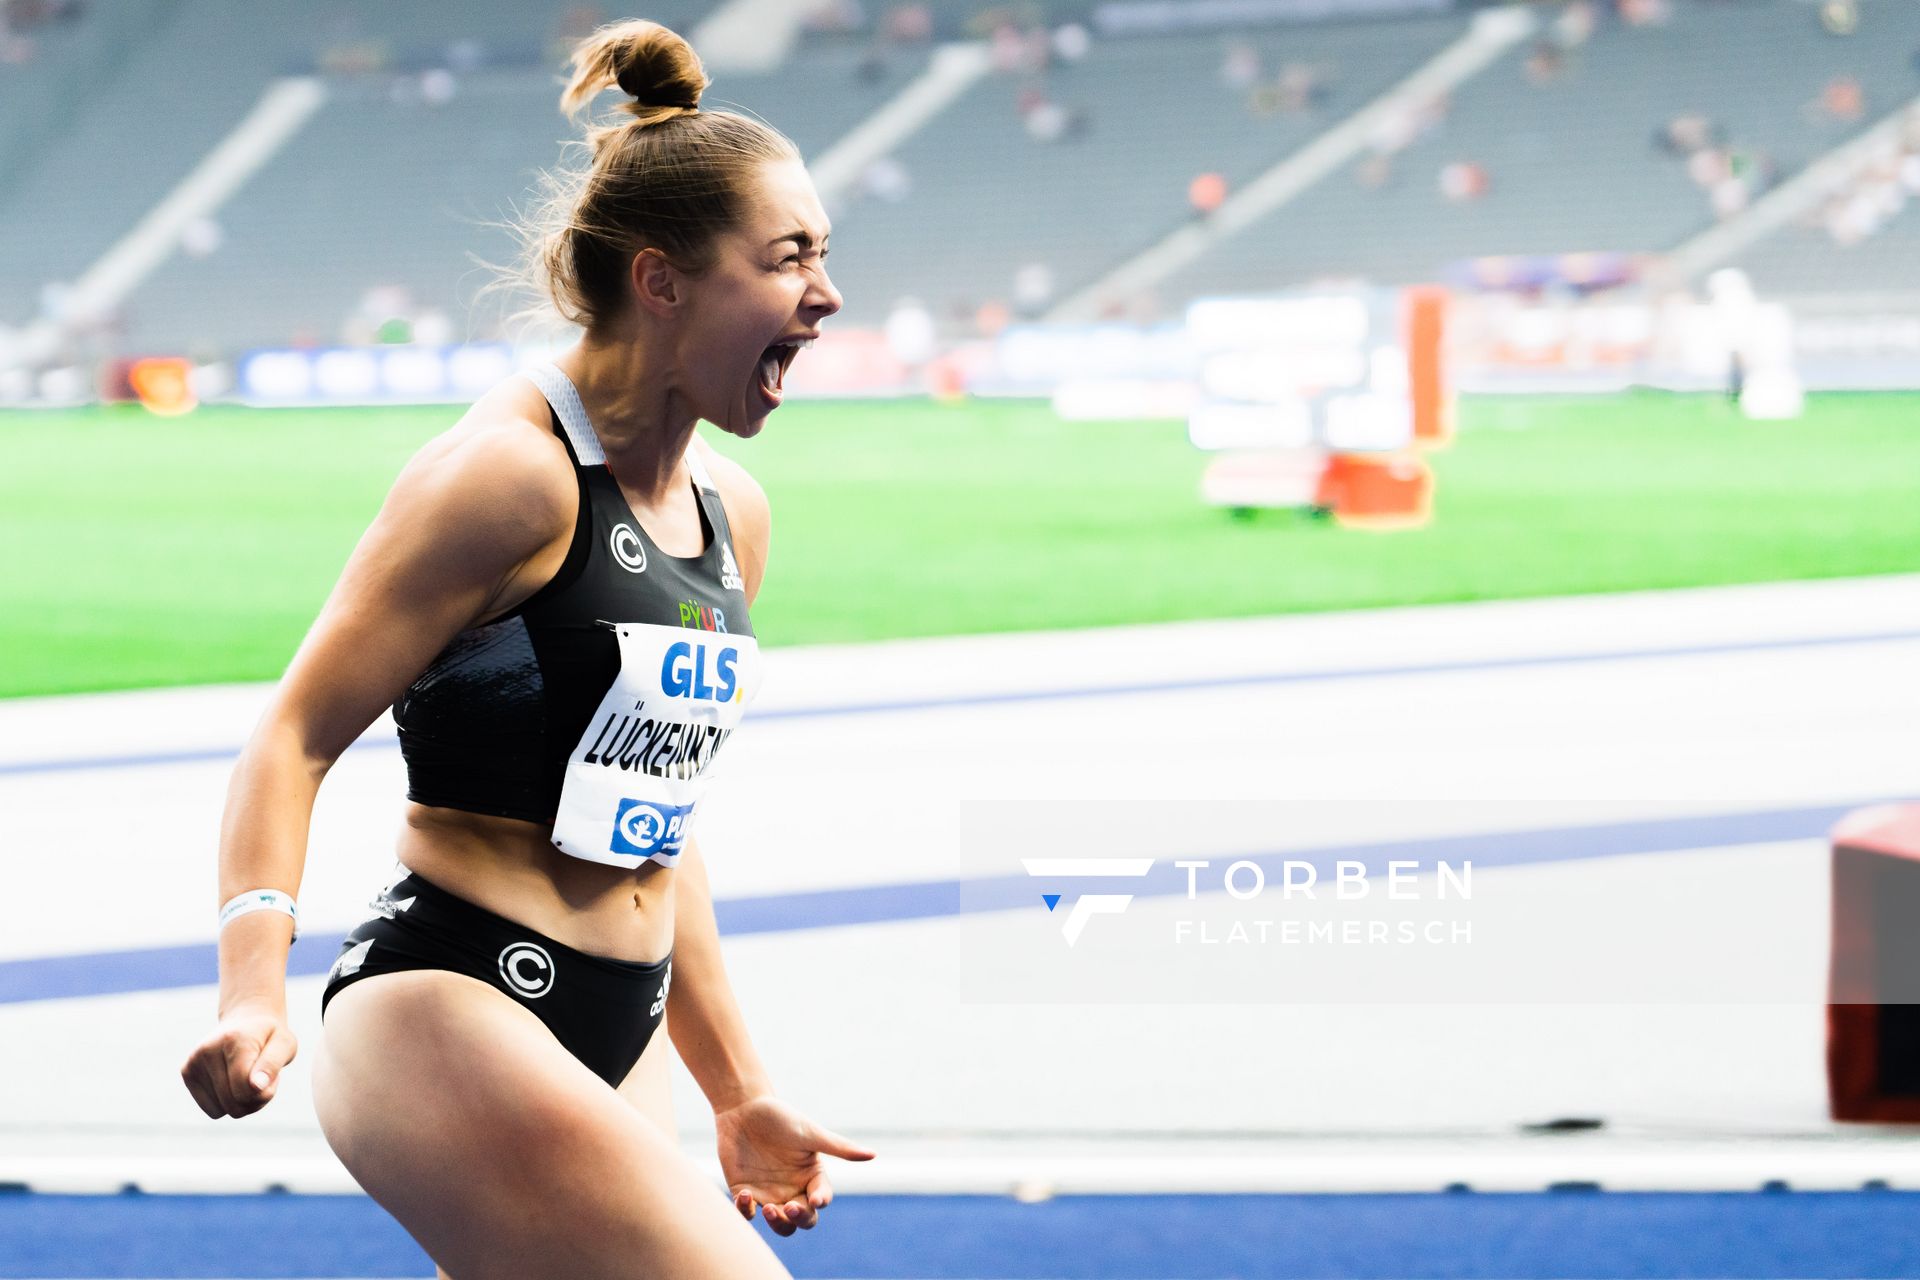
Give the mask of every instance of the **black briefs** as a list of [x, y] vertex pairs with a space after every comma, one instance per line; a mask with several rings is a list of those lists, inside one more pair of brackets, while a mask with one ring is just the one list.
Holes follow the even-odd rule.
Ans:
[[438, 887], [410, 872], [381, 892], [370, 905], [378, 914], [349, 931], [322, 993], [322, 1008], [343, 987], [373, 975], [413, 970], [445, 970], [474, 977], [507, 994], [539, 1017], [563, 1047], [608, 1084], [617, 1088], [641, 1055], [664, 1015], [671, 974], [671, 955], [652, 963], [631, 962], [583, 953]]

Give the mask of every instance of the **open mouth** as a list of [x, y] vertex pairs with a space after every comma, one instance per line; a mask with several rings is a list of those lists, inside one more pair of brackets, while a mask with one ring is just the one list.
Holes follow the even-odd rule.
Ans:
[[801, 349], [812, 345], [813, 338], [793, 338], [783, 340], [766, 348], [759, 360], [758, 368], [761, 391], [767, 399], [777, 404], [782, 396], [784, 375]]

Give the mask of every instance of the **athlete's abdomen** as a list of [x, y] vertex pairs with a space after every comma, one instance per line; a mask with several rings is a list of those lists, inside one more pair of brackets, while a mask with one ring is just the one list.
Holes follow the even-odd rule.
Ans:
[[647, 963], [663, 957], [672, 946], [673, 876], [653, 862], [631, 870], [571, 858], [551, 846], [549, 825], [409, 802], [396, 848], [398, 860], [430, 881], [478, 905], [588, 953]]

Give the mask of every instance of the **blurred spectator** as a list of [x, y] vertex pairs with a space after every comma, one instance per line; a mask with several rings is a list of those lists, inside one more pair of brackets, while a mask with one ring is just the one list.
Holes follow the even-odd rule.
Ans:
[[895, 157], [887, 156], [875, 160], [863, 171], [860, 184], [863, 194], [888, 203], [897, 203], [910, 196], [912, 184], [908, 170]]
[[1190, 182], [1188, 189], [1189, 204], [1198, 215], [1205, 217], [1217, 211], [1227, 198], [1227, 184], [1224, 176], [1216, 172], [1207, 172], [1195, 176]]
[[807, 32], [832, 35], [855, 33], [866, 27], [866, 13], [860, 0], [813, 0], [802, 13], [801, 28]]
[[487, 61], [487, 51], [480, 41], [472, 38], [462, 38], [451, 43], [446, 50], [446, 66], [451, 72], [468, 73], [481, 69]]
[[1043, 313], [1053, 298], [1055, 286], [1052, 270], [1044, 262], [1031, 262], [1020, 267], [1015, 274], [1013, 284], [1014, 310], [1024, 318], [1034, 318]]
[[1675, 116], [1656, 134], [1656, 146], [1667, 154], [1677, 159], [1683, 159], [1702, 149], [1712, 145], [1718, 140], [1718, 129], [1708, 117], [1694, 113]]
[[1551, 38], [1564, 50], [1575, 49], [1586, 43], [1592, 36], [1597, 24], [1597, 13], [1595, 4], [1590, 0], [1572, 0], [1555, 19], [1550, 28]]
[[1416, 104], [1402, 105], [1382, 116], [1370, 135], [1368, 144], [1376, 154], [1391, 157], [1404, 150], [1420, 137], [1436, 129], [1443, 123], [1450, 108], [1450, 102], [1444, 94]]
[[1301, 62], [1292, 62], [1283, 66], [1275, 86], [1278, 91], [1282, 110], [1291, 113], [1301, 112], [1318, 105], [1327, 94], [1327, 77], [1321, 68]]
[[1695, 152], [1688, 158], [1687, 169], [1690, 178], [1698, 187], [1709, 189], [1731, 175], [1727, 152], [1719, 148], [1704, 148]]
[[931, 39], [935, 32], [932, 12], [926, 4], [908, 3], [892, 5], [886, 12], [881, 23], [880, 33], [884, 40], [900, 44], [922, 43]]
[[1377, 190], [1386, 186], [1393, 176], [1393, 169], [1391, 157], [1381, 152], [1374, 151], [1366, 155], [1355, 168], [1355, 177], [1358, 184], [1365, 189]]
[[1036, 90], [1023, 91], [1020, 99], [1023, 122], [1030, 138], [1039, 143], [1048, 144], [1069, 140], [1085, 133], [1086, 119], [1083, 112], [1066, 107]]
[[1068, 23], [1056, 29], [1052, 35], [1052, 52], [1061, 62], [1070, 64], [1079, 62], [1087, 56], [1091, 47], [1091, 37], [1086, 27], [1078, 23]]
[[1904, 136], [1886, 145], [1843, 186], [1832, 193], [1818, 219], [1834, 243], [1850, 248], [1874, 236], [1920, 195], [1920, 113], [1915, 113]]
[[1751, 194], [1748, 185], [1738, 177], [1730, 175], [1713, 184], [1709, 193], [1710, 203], [1715, 216], [1721, 220], [1736, 215], [1747, 207]]
[[1524, 68], [1527, 79], [1535, 85], [1542, 85], [1557, 79], [1566, 66], [1565, 57], [1560, 46], [1553, 39], [1541, 38], [1533, 44], [1524, 62]]
[[1439, 175], [1438, 184], [1441, 195], [1453, 203], [1463, 203], [1478, 199], [1487, 193], [1491, 181], [1484, 167], [1474, 162], [1455, 161], [1443, 167]]
[[1219, 71], [1220, 79], [1223, 85], [1232, 90], [1249, 90], [1261, 75], [1261, 58], [1254, 46], [1244, 41], [1235, 41], [1226, 48]]
[[1849, 123], [1857, 121], [1865, 114], [1866, 106], [1863, 88], [1858, 79], [1850, 75], [1840, 74], [1830, 80], [1822, 90], [1818, 100], [1818, 112], [1834, 121]]
[[23, 65], [34, 58], [36, 47], [32, 34], [50, 25], [70, 23], [78, 20], [84, 12], [81, 0], [0, 0], [0, 63]]
[[437, 307], [427, 307], [422, 309], [413, 317], [411, 341], [417, 344], [432, 346], [446, 346], [454, 341], [455, 332], [453, 323], [447, 312]]
[[1006, 304], [998, 300], [989, 300], [981, 305], [976, 311], [973, 318], [975, 329], [980, 336], [991, 338], [999, 335], [1011, 321], [1011, 314]]
[[1856, 0], [1823, 0], [1819, 11], [1820, 21], [1828, 32], [1837, 36], [1849, 36], [1858, 28], [1859, 12]]
[[405, 286], [389, 284], [371, 287], [364, 293], [357, 307], [342, 323], [340, 338], [346, 345], [398, 344], [425, 341], [434, 336], [451, 332], [451, 323], [438, 308], [419, 305]]
[[219, 223], [209, 217], [201, 216], [191, 220], [182, 227], [180, 235], [180, 248], [187, 256], [197, 259], [204, 259], [217, 252], [224, 240], [224, 232]]
[[1668, 0], [1618, 0], [1617, 10], [1622, 20], [1630, 26], [1652, 26], [1663, 25], [1670, 20], [1670, 10]]
[[444, 68], [435, 68], [424, 72], [420, 79], [420, 98], [426, 105], [436, 107], [444, 106], [453, 100], [457, 91], [457, 82], [452, 72]]
[[322, 50], [317, 60], [319, 70], [326, 75], [349, 76], [369, 74], [381, 71], [391, 65], [392, 59], [391, 51], [383, 40], [368, 39], [333, 42]]
[[995, 71], [1005, 74], [1034, 74], [1044, 71], [1050, 54], [1050, 43], [1044, 31], [1038, 33], [1040, 38], [1037, 44], [1031, 34], [1010, 22], [994, 28], [989, 40], [991, 61]]
[[915, 369], [931, 360], [937, 351], [935, 318], [917, 298], [904, 297], [895, 302], [883, 325], [884, 338], [892, 354], [904, 364]]

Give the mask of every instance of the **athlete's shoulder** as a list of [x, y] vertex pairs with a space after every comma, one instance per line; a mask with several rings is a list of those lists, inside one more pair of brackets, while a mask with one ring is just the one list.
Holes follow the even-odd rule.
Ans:
[[407, 497], [422, 510], [441, 517], [473, 521], [481, 529], [511, 536], [548, 538], [572, 527], [579, 495], [566, 449], [551, 429], [544, 398], [530, 382], [515, 377], [488, 392], [452, 426], [422, 446], [396, 480], [393, 497]]

